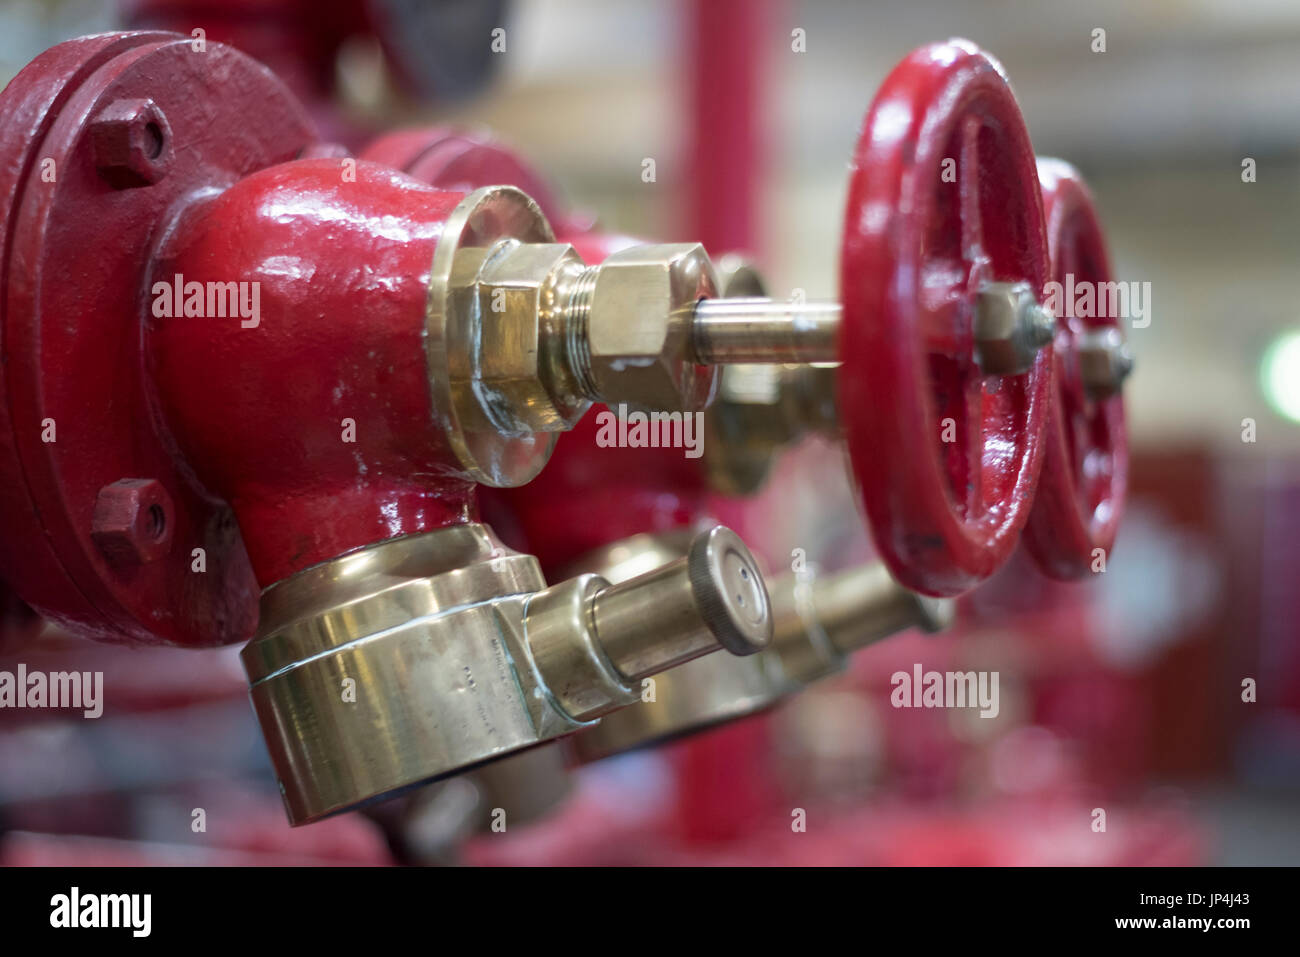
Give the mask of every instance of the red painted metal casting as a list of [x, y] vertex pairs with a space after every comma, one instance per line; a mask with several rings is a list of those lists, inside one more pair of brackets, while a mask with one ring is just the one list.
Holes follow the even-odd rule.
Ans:
[[[486, 137], [435, 129], [383, 136], [364, 154], [409, 172], [365, 160], [296, 159], [319, 149], [313, 126], [287, 89], [257, 62], [217, 43], [198, 53], [183, 36], [136, 32], [62, 43], [33, 62], [3, 93], [4, 298], [0, 315], [0, 514], [9, 533], [0, 554], [0, 573], [45, 614], [104, 639], [200, 646], [246, 640], [255, 626], [257, 590], [320, 561], [374, 542], [474, 518], [473, 490], [438, 424], [424, 345], [430, 263], [446, 218], [470, 187], [507, 182], [538, 196], [586, 260], [596, 262], [629, 239], [583, 231], [563, 215], [542, 178]], [[1025, 376], [983, 377], [974, 362], [970, 312], [983, 280], [1026, 280], [1041, 290], [1047, 269], [1041, 199], [1027, 184], [1033, 156], [1013, 95], [996, 63], [969, 45], [954, 41], [913, 52], [889, 77], [870, 110], [855, 158], [843, 244], [842, 410], [852, 460], [876, 542], [900, 582], [921, 592], [953, 595], [979, 582], [1005, 560], [1027, 516], [1037, 472], [1052, 360], [1045, 353]], [[624, 534], [678, 525], [703, 513], [704, 477], [695, 461], [654, 449], [604, 449], [597, 470], [566, 455], [525, 494], [540, 496], [526, 543], [543, 558], [555, 539], [570, 556]], [[231, 283], [258, 290], [257, 320], [168, 315], [199, 289]], [[564, 447], [596, 446], [594, 413]], [[958, 441], [941, 442], [942, 422], [952, 417]], [[947, 158], [955, 159], [956, 182], [942, 178]]]
[[[257, 586], [230, 509], [210, 494], [177, 456], [144, 371], [141, 318], [146, 308], [146, 262], [172, 207], [197, 191], [224, 186], [257, 167], [292, 158], [314, 135], [298, 104], [265, 68], [228, 48], [211, 47], [201, 55], [174, 34], [107, 34], [62, 43], [33, 60], [0, 94], [0, 140], [3, 234], [0, 390], [0, 575], [45, 615], [103, 640], [205, 646], [248, 639], [256, 624]], [[100, 491], [122, 480], [149, 480], [160, 484], [167, 502], [149, 534], [171, 535], [171, 548], [165, 560], [115, 561], [93, 539]], [[196, 103], [194, 91], [220, 89], [221, 110]], [[203, 549], [203, 572], [193, 571], [194, 549]]]
[[[355, 547], [472, 518], [472, 482], [458, 473], [434, 411], [424, 342], [430, 270], [444, 218], [463, 195], [437, 190], [374, 163], [294, 159], [317, 150], [316, 132], [298, 102], [264, 66], [220, 43], [198, 52], [186, 36], [127, 32], [69, 41], [36, 58], [0, 95], [0, 188], [3, 235], [0, 319], [0, 577], [45, 615], [100, 640], [202, 646], [248, 640], [256, 628], [259, 587]], [[232, 288], [257, 314], [210, 316], [211, 297], [200, 294], [202, 316], [176, 314], [177, 297], [188, 303], [194, 283]]]
[[264, 585], [360, 546], [470, 520], [473, 482], [454, 473], [455, 458], [433, 408], [424, 342], [426, 304], [433, 253], [445, 220], [465, 195], [432, 189], [388, 168], [361, 161], [346, 176], [339, 159], [313, 159], [281, 164], [248, 176], [208, 202], [195, 202], [155, 261], [150, 285], [239, 280], [258, 283], [262, 320], [256, 328], [244, 328], [240, 320], [152, 318], [147, 339], [153, 377], [183, 455], [207, 484], [234, 507], [259, 581]]
[[[1055, 349], [1055, 398], [1048, 419], [1042, 472], [1033, 509], [1024, 533], [1025, 546], [1046, 574], [1064, 580], [1079, 579], [1094, 570], [1096, 548], [1109, 555], [1121, 517], [1127, 481], [1128, 459], [1123, 394], [1102, 399], [1090, 398], [1084, 389], [1076, 346], [1081, 335], [1090, 328], [1117, 327], [1117, 316], [1075, 317], [1073, 304], [1062, 294]], [[1089, 191], [1077, 171], [1066, 162], [1040, 158], [1038, 165], [1045, 211], [1050, 257], [1050, 278], [1066, 290], [1113, 280], [1104, 236]]]
[[[1025, 281], [1040, 292], [1046, 278], [1047, 250], [1032, 149], [1018, 106], [999, 63], [963, 40], [921, 47], [900, 63], [884, 82], [868, 114], [854, 155], [842, 250], [841, 289], [844, 312], [839, 398], [853, 466], [879, 551], [901, 584], [929, 595], [956, 595], [986, 579], [1009, 557], [1027, 520], [1038, 475], [1051, 376], [1051, 355], [1044, 350], [1027, 374], [999, 377], [983, 375], [975, 362], [972, 316], [977, 290], [984, 280]], [[947, 424], [955, 441], [943, 441]]]

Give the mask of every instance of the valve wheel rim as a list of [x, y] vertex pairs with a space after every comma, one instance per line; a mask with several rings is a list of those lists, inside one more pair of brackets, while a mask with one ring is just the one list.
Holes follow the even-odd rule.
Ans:
[[[1098, 549], [1107, 557], [1115, 540], [1126, 493], [1128, 462], [1125, 412], [1122, 391], [1107, 398], [1089, 398], [1084, 386], [1077, 347], [1080, 337], [1091, 329], [1119, 327], [1119, 317], [1106, 315], [1081, 318], [1075, 315], [1074, 304], [1061, 294], [1054, 360], [1056, 364], [1056, 387], [1044, 442], [1044, 460], [1036, 499], [1025, 533], [1025, 546], [1045, 575], [1062, 580], [1076, 580], [1095, 570]], [[1049, 278], [1068, 291], [1067, 277], [1096, 285], [1113, 280], [1105, 238], [1089, 191], [1080, 174], [1068, 163], [1041, 158], [1038, 163], [1047, 227], [1050, 264]]]
[[1014, 376], [985, 376], [976, 364], [972, 321], [976, 292], [985, 280], [1024, 281], [1039, 294], [1048, 272], [1045, 228], [1030, 139], [1002, 66], [967, 41], [951, 41], [914, 50], [888, 77], [872, 103], [854, 154], [841, 257], [841, 292], [844, 310], [839, 398], [853, 468], [878, 549], [900, 584], [929, 595], [955, 596], [987, 578], [1008, 559], [1027, 520], [1039, 469], [1052, 368], [1048, 350], [1041, 351], [1028, 372]]

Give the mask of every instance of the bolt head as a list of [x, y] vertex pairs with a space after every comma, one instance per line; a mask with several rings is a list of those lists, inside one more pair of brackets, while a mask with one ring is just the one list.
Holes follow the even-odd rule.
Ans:
[[150, 98], [116, 100], [104, 107], [90, 123], [89, 134], [95, 165], [102, 175], [118, 189], [149, 185], [164, 177], [174, 158], [172, 132], [164, 114]]
[[624, 402], [647, 409], [690, 412], [702, 410], [713, 397], [717, 376], [715, 368], [697, 365], [689, 359], [691, 327], [696, 302], [717, 296], [718, 285], [709, 256], [700, 244], [640, 245], [609, 255], [602, 264], [592, 292], [588, 339], [592, 379], [602, 400], [609, 404]]
[[161, 483], [152, 479], [123, 479], [101, 488], [97, 498], [92, 519], [91, 537], [107, 559], [115, 564], [146, 564], [160, 559], [169, 552], [173, 536], [173, 507], [171, 498]]

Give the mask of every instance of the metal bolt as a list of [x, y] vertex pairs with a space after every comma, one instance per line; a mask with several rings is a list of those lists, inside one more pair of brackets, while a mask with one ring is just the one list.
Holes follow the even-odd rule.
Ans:
[[101, 488], [97, 498], [92, 519], [91, 537], [108, 560], [114, 563], [146, 564], [163, 557], [170, 550], [173, 534], [173, 505], [169, 495], [161, 483], [152, 479], [123, 479]]
[[1133, 370], [1134, 360], [1119, 330], [1115, 326], [1090, 329], [1079, 337], [1078, 350], [1081, 377], [1088, 395], [1094, 399], [1103, 400], [1118, 394], [1121, 390], [1124, 382]]
[[165, 176], [175, 156], [170, 127], [163, 112], [150, 98], [116, 100], [104, 107], [90, 123], [89, 135], [96, 167], [107, 180], [119, 189], [148, 185], [157, 182]]

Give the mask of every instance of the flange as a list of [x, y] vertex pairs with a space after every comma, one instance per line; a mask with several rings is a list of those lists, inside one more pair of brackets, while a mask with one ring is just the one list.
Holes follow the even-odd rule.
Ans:
[[[204, 646], [247, 640], [256, 628], [257, 587], [232, 514], [180, 463], [147, 384], [142, 339], [150, 302], [145, 267], [172, 210], [197, 191], [219, 189], [254, 170], [293, 158], [315, 138], [311, 123], [287, 89], [267, 69], [234, 49], [214, 44], [197, 51], [188, 39], [162, 32], [107, 34], [65, 42], [37, 57], [0, 94], [1, 209], [4, 229], [0, 281], [0, 513], [0, 575], [46, 616], [102, 640]], [[96, 524], [128, 515], [139, 518], [105, 530]]]
[[1028, 133], [1001, 65], [966, 40], [922, 46], [901, 62], [883, 83], [866, 118], [853, 159], [841, 255], [842, 330], [839, 399], [852, 464], [879, 551], [900, 583], [913, 590], [939, 596], [960, 594], [991, 575], [1010, 556], [1029, 513], [1039, 469], [1051, 373], [1051, 357], [1044, 349], [1024, 374], [989, 375], [976, 360], [973, 320], [980, 290], [987, 282], [1026, 283], [1036, 295], [1046, 279], [1047, 255], [1042, 208]]
[[1123, 394], [1118, 387], [1099, 394], [1087, 387], [1080, 348], [1099, 331], [1111, 330], [1118, 341], [1119, 318], [1098, 307], [1092, 316], [1079, 317], [1069, 292], [1091, 286], [1097, 303], [1099, 286], [1112, 280], [1110, 262], [1101, 226], [1089, 191], [1078, 172], [1065, 161], [1040, 158], [1038, 165], [1046, 219], [1050, 259], [1050, 280], [1061, 285], [1055, 353], [1056, 373], [1055, 398], [1048, 418], [1043, 466], [1035, 501], [1024, 535], [1025, 546], [1046, 575], [1063, 580], [1079, 579], [1094, 569], [1099, 548], [1106, 557], [1113, 545], [1126, 493], [1128, 458]]

